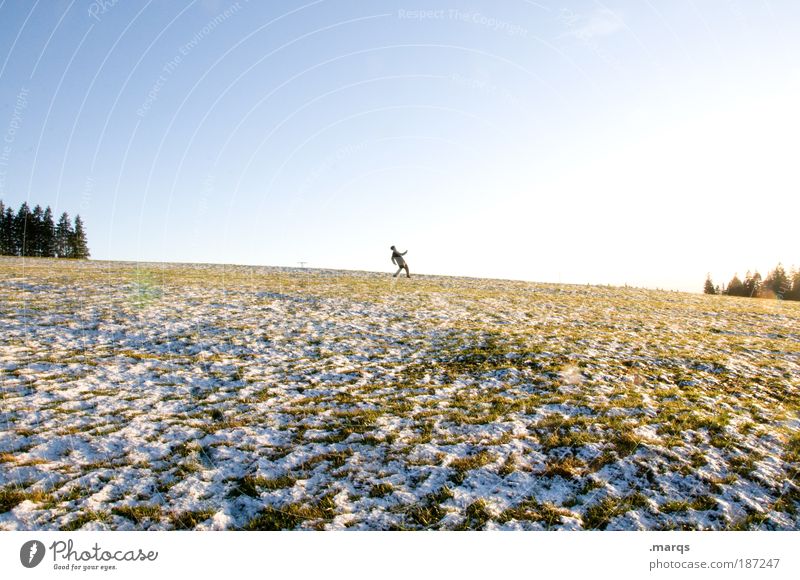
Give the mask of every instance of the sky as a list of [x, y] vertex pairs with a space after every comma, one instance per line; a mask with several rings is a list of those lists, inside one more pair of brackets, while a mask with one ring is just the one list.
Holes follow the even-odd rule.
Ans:
[[800, 265], [797, 224], [800, 207], [800, 3], [788, 0], [552, 1], [361, 1], [337, 0], [267, 1], [0, 0], [0, 200], [16, 208], [23, 200], [83, 217], [93, 259], [298, 266], [394, 272], [389, 245], [406, 251], [411, 272], [551, 282], [628, 285], [698, 292], [709, 272], [718, 284], [752, 269], [765, 273], [777, 264]]

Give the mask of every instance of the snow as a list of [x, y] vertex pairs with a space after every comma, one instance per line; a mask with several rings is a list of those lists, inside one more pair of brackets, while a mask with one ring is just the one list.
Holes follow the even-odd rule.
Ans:
[[[302, 514], [293, 526], [311, 529], [457, 528], [466, 521], [466, 508], [482, 498], [491, 516], [483, 529], [584, 529], [587, 510], [605, 497], [621, 501], [640, 493], [646, 500], [603, 522], [606, 529], [655, 529], [684, 526], [725, 530], [753, 513], [765, 514], [762, 529], [798, 529], [798, 492], [791, 480], [798, 463], [786, 445], [799, 431], [798, 305], [629, 289], [419, 276], [396, 281], [383, 274], [228, 266], [26, 260], [23, 278], [20, 259], [0, 259], [0, 425], [0, 486], [17, 501], [0, 516], [0, 529], [58, 529], [89, 513], [84, 529], [174, 529], [180, 514], [197, 513], [197, 530], [242, 529], [267, 506]], [[561, 509], [556, 522], [500, 517], [507, 510], [531, 500]], [[157, 505], [161, 515], [135, 521], [113, 510]], [[545, 473], [552, 461], [576, 461], [567, 475]], [[438, 508], [429, 524], [413, 517], [415, 508]], [[453, 465], [482, 453], [488, 458], [459, 472]], [[382, 497], [371, 492], [378, 483], [392, 484]], [[313, 507], [330, 497], [332, 512]], [[640, 444], [628, 450], [625, 436], [636, 436]], [[689, 506], [662, 510], [670, 502]]]

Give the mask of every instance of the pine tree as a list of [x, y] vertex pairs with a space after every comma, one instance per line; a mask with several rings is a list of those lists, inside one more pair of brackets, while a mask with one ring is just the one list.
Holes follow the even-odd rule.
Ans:
[[717, 293], [715, 287], [711, 278], [710, 273], [707, 276], [705, 283], [704, 289], [704, 293], [713, 295]]
[[90, 255], [85, 233], [83, 223], [79, 215], [77, 215], [74, 224], [74, 228], [69, 239], [69, 257], [77, 259], [87, 259]]
[[783, 266], [779, 263], [773, 271], [769, 274], [764, 282], [764, 286], [771, 296], [782, 298], [785, 294], [791, 290], [791, 287], [789, 279], [785, 272]]
[[749, 297], [757, 297], [760, 295], [762, 287], [762, 279], [760, 273], [751, 274], [748, 270], [744, 283], [743, 295]]
[[51, 207], [47, 206], [43, 215], [41, 237], [42, 235], [42, 256], [47, 257], [55, 257], [55, 229]]
[[70, 243], [70, 239], [72, 235], [72, 228], [68, 214], [64, 212], [59, 219], [55, 232], [55, 252], [57, 257], [62, 258], [69, 257]]
[[725, 292], [728, 296], [746, 296], [744, 284], [742, 282], [738, 277], [738, 275], [734, 275], [734, 276], [729, 283]]
[[30, 210], [27, 203], [23, 202], [18, 211], [14, 221], [14, 231], [16, 255], [25, 256], [29, 256], [28, 227], [30, 215]]
[[2, 216], [2, 226], [0, 230], [3, 240], [4, 254], [9, 255], [16, 255], [15, 238], [15, 233], [14, 231], [15, 219], [12, 207], [6, 207], [4, 216]]
[[40, 205], [37, 204], [31, 213], [28, 225], [27, 237], [29, 241], [29, 255], [34, 256], [42, 256], [43, 228], [43, 216], [44, 212]]
[[798, 301], [800, 301], [800, 270], [793, 268], [790, 278], [791, 278], [791, 291], [789, 292], [788, 299]]
[[5, 206], [2, 200], [0, 200], [0, 255], [8, 255], [9, 252], [6, 243], [5, 220], [4, 222], [5, 212]]

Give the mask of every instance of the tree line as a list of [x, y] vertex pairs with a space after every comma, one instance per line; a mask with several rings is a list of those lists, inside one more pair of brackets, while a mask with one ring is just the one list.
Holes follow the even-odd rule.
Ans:
[[704, 293], [746, 297], [765, 298], [775, 298], [800, 301], [800, 271], [793, 267], [788, 274], [782, 265], [778, 264], [764, 279], [758, 272], [752, 273], [748, 271], [744, 280], [740, 279], [736, 273], [726, 286], [715, 286], [709, 274], [704, 285]]
[[54, 222], [53, 213], [49, 206], [43, 209], [38, 204], [31, 210], [27, 202], [23, 202], [16, 213], [0, 199], [0, 255], [85, 259], [90, 256], [84, 225], [78, 214], [72, 222], [67, 212], [62, 213], [57, 223]]

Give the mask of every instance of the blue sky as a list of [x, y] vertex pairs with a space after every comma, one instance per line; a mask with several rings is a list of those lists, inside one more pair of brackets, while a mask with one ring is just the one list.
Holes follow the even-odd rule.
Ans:
[[765, 271], [779, 262], [800, 264], [796, 239], [800, 175], [796, 170], [800, 141], [800, 5], [795, 2], [724, 0], [605, 2], [529, 2], [333, 1], [281, 2], [11, 1], [0, 2], [0, 199], [15, 207], [25, 199], [84, 217], [94, 259], [237, 263], [392, 271], [389, 245], [405, 248], [412, 272], [584, 283], [628, 284], [697, 291], [709, 270], [721, 282], [749, 268]]

